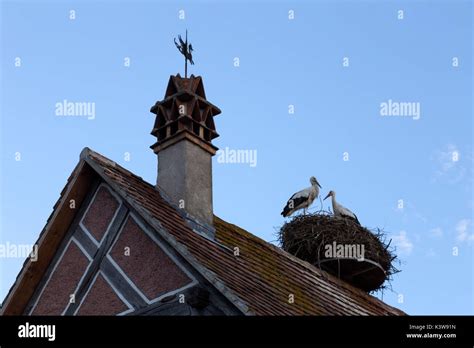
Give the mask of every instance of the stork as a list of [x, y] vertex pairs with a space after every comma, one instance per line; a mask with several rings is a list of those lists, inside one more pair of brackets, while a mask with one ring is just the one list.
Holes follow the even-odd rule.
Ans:
[[360, 223], [356, 215], [351, 211], [347, 208], [336, 202], [336, 195], [335, 191], [331, 190], [324, 199], [325, 201], [328, 197], [332, 197], [332, 204], [334, 216], [351, 219], [358, 223], [360, 226]]
[[296, 193], [291, 196], [286, 205], [281, 213], [282, 217], [287, 217], [291, 215], [298, 210], [303, 209], [305, 215], [306, 214], [306, 210], [313, 202], [317, 196], [318, 198], [320, 185], [316, 178], [313, 175], [310, 179], [311, 186]]

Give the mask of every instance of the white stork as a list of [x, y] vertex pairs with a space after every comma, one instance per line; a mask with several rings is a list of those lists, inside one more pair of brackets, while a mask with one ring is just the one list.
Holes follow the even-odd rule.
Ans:
[[332, 204], [334, 215], [335, 216], [339, 217], [352, 219], [360, 225], [360, 223], [356, 215], [347, 208], [336, 202], [336, 192], [331, 190], [324, 199], [325, 201], [328, 197], [332, 196]]
[[298, 210], [303, 209], [306, 215], [306, 210], [312, 203], [317, 196], [318, 198], [320, 185], [316, 178], [312, 176], [310, 179], [311, 186], [296, 193], [291, 196], [286, 205], [281, 213], [282, 217], [287, 217], [291, 215]]

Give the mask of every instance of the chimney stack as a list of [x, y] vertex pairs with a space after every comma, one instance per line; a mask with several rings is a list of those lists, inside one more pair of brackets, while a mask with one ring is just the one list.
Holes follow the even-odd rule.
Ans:
[[150, 147], [158, 157], [158, 169], [157, 184], [178, 207], [182, 208], [188, 213], [202, 223], [213, 226], [212, 179], [212, 157], [218, 149], [211, 143], [214, 138], [218, 137], [213, 118], [222, 111], [206, 100], [203, 84], [201, 77], [192, 75], [188, 78], [183, 78], [179, 75], [170, 76], [164, 100], [156, 102], [150, 111], [156, 115], [155, 123], [151, 134], [157, 137], [157, 142]]

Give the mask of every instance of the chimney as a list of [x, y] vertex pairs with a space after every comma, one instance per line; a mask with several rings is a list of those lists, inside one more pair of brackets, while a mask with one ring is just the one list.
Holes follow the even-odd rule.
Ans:
[[183, 78], [178, 74], [169, 78], [164, 100], [156, 102], [150, 111], [156, 115], [155, 123], [151, 134], [157, 137], [157, 142], [150, 147], [158, 157], [158, 169], [157, 184], [178, 207], [182, 208], [189, 214], [200, 222], [213, 226], [212, 181], [212, 157], [218, 149], [211, 143], [214, 138], [218, 137], [213, 118], [222, 111], [206, 100], [203, 84], [201, 77], [192, 75], [188, 78]]

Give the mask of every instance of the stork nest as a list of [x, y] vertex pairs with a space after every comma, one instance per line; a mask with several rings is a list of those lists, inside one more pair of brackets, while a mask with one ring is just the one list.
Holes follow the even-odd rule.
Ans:
[[[367, 292], [382, 290], [388, 286], [383, 283], [390, 283], [392, 275], [400, 271], [394, 265], [397, 258], [393, 250], [389, 249], [390, 243], [386, 243], [385, 233], [380, 229], [370, 230], [349, 219], [331, 216], [329, 212], [321, 211], [314, 214], [296, 216], [282, 226], [278, 234], [278, 240], [282, 248], [286, 251], [301, 259], [338, 277]], [[355, 251], [357, 246], [359, 253], [363, 249], [363, 258], [349, 257], [334, 253], [334, 246], [348, 246], [347, 250]]]

